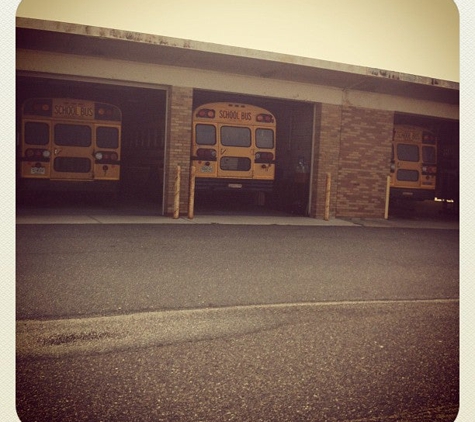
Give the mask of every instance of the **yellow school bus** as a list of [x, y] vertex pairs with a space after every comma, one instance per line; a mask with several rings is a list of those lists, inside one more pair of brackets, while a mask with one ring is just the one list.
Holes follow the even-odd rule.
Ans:
[[211, 189], [219, 190], [238, 189], [268, 192], [272, 190], [275, 176], [275, 146], [276, 120], [272, 113], [262, 108], [252, 105], [221, 102], [205, 104], [194, 110], [193, 117], [193, 127], [191, 161], [196, 170], [196, 190]]
[[19, 151], [20, 165], [19, 174], [22, 187], [36, 189], [40, 188], [67, 190], [83, 189], [116, 191], [120, 179], [121, 137], [121, 111], [117, 106], [92, 101], [58, 98], [32, 98], [24, 102], [21, 112], [20, 146]]
[[437, 139], [435, 134], [426, 128], [406, 125], [395, 125], [392, 146], [392, 157], [390, 167], [390, 174], [391, 178], [390, 189], [390, 194], [392, 199], [403, 198], [408, 198], [419, 200], [434, 199], [435, 195], [437, 168]]

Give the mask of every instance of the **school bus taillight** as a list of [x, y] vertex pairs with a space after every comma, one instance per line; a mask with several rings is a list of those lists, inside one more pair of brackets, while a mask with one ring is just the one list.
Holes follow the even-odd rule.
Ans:
[[51, 108], [49, 104], [40, 102], [42, 103], [35, 103], [33, 106], [33, 110], [38, 114], [48, 113], [49, 112]]
[[274, 121], [274, 119], [272, 115], [268, 114], [260, 114], [256, 116], [256, 121], [258, 122], [273, 123]]
[[255, 162], [258, 163], [269, 163], [273, 161], [274, 157], [273, 153], [269, 152], [257, 152], [255, 155]]
[[107, 163], [109, 164], [113, 164], [117, 163], [118, 159], [119, 158], [117, 153], [115, 152], [110, 152], [100, 151], [95, 153], [95, 157], [97, 165], [98, 164], [103, 164]]
[[215, 111], [211, 109], [202, 109], [197, 112], [197, 117], [204, 118], [214, 118], [215, 116]]
[[437, 168], [434, 166], [423, 166], [422, 169], [422, 174], [425, 175], [433, 175], [437, 173]]
[[41, 116], [50, 117], [52, 113], [52, 101], [47, 99], [32, 99], [25, 102], [23, 112], [24, 115], [35, 116]]
[[50, 151], [45, 149], [34, 148], [30, 148], [25, 151], [25, 156], [27, 160], [34, 161], [49, 161], [50, 157]]
[[197, 158], [201, 160], [211, 161], [216, 160], [217, 155], [216, 150], [212, 149], [203, 148], [199, 148], [196, 152]]

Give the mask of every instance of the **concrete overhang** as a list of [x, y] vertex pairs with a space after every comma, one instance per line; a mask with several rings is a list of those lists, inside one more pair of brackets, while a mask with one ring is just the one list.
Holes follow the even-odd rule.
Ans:
[[67, 23], [24, 18], [16, 18], [16, 49], [57, 52], [67, 54], [108, 58], [227, 73], [245, 75], [276, 80], [299, 82], [332, 87], [344, 90], [356, 90], [444, 103], [455, 105], [459, 105], [459, 83], [379, 69], [282, 54], [167, 37], [156, 35]]

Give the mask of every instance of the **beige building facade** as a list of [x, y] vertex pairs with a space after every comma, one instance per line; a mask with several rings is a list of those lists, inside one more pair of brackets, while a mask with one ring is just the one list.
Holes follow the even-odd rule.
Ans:
[[[273, 200], [277, 206], [290, 209], [300, 202], [301, 213], [316, 218], [323, 218], [325, 212], [327, 177], [331, 178], [330, 217], [363, 217], [382, 218], [384, 214], [386, 183], [391, 157], [391, 141], [395, 122], [423, 123], [442, 133], [448, 144], [458, 144], [459, 84], [452, 82], [382, 70], [291, 56], [105, 28], [21, 18], [17, 18], [17, 108], [28, 96], [67, 96], [88, 95], [98, 100], [119, 104], [124, 110], [124, 131], [125, 159], [129, 160], [131, 176], [135, 152], [142, 149], [147, 157], [157, 156], [161, 164], [155, 169], [153, 189], [160, 191], [163, 214], [170, 215], [173, 210], [174, 182], [177, 165], [181, 168], [180, 212], [186, 213], [188, 208], [192, 113], [194, 108], [206, 102], [223, 101], [252, 103], [270, 109], [277, 117], [277, 155], [278, 193]], [[295, 198], [295, 169], [300, 159], [304, 160], [308, 170], [308, 179], [299, 198]]]

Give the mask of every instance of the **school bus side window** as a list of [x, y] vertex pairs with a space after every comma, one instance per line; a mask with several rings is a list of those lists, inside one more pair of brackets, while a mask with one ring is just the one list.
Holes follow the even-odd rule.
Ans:
[[399, 160], [403, 161], [418, 162], [419, 160], [419, 149], [418, 145], [404, 144], [398, 144], [397, 147], [397, 155]]
[[56, 145], [65, 146], [87, 147], [91, 145], [92, 141], [91, 130], [90, 126], [82, 125], [56, 124], [54, 130], [54, 141]]
[[201, 124], [196, 124], [196, 143], [199, 145], [216, 145], [216, 130], [215, 126], [211, 125]]
[[273, 130], [269, 129], [256, 129], [256, 147], [261, 148], [274, 148], [274, 134]]
[[99, 148], [118, 148], [119, 144], [119, 135], [118, 128], [112, 127], [98, 127], [96, 133], [96, 143]]
[[221, 144], [224, 146], [247, 147], [251, 147], [251, 132], [249, 128], [245, 127], [240, 127], [222, 126], [221, 129]]
[[49, 142], [49, 126], [47, 123], [35, 122], [27, 122], [25, 125], [25, 129], [24, 140], [26, 144], [33, 145], [47, 145]]

